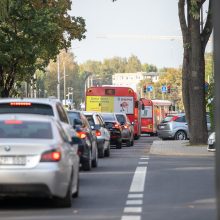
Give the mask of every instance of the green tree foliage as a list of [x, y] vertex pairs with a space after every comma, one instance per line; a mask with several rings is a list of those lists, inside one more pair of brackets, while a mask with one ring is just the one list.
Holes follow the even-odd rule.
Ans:
[[43, 70], [48, 64], [51, 59], [55, 59], [61, 49], [67, 49], [71, 44], [71, 40], [76, 39], [80, 40], [84, 38], [85, 28], [84, 20], [80, 17], [72, 17], [68, 14], [68, 10], [70, 10], [71, 4], [70, 0], [22, 0], [24, 1], [11, 0], [10, 2], [7, 19], [0, 21], [0, 97], [7, 97], [12, 94], [13, 88], [15, 88], [15, 82], [18, 83], [24, 80], [30, 80], [37, 69]]
[[142, 71], [147, 72], [157, 72], [158, 70], [156, 66], [154, 65], [145, 63], [145, 64], [142, 65]]

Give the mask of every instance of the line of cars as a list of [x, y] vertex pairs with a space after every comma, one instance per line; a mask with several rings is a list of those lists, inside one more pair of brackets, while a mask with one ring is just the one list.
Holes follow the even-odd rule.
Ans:
[[37, 196], [50, 198], [56, 206], [63, 207], [71, 207], [72, 203], [72, 197], [77, 197], [79, 193], [79, 170], [81, 166], [83, 170], [91, 170], [92, 167], [98, 167], [98, 158], [110, 157], [110, 146], [115, 145], [119, 150], [124, 142], [127, 147], [134, 145], [134, 136], [133, 125], [124, 113], [107, 113], [85, 112], [71, 110], [66, 112], [61, 103], [55, 99], [0, 99], [0, 197], [17, 196]]

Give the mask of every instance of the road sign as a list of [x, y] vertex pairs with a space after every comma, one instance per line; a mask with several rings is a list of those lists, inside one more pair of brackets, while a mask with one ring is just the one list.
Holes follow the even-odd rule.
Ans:
[[153, 86], [149, 85], [148, 87], [147, 85], [147, 90], [148, 92], [152, 92], [153, 90]]
[[167, 92], [167, 88], [164, 84], [161, 89], [162, 93], [166, 93]]

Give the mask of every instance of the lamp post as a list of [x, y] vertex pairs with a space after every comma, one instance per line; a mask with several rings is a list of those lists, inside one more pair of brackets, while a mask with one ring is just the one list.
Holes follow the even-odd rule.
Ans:
[[58, 54], [57, 59], [57, 97], [60, 101], [60, 59]]

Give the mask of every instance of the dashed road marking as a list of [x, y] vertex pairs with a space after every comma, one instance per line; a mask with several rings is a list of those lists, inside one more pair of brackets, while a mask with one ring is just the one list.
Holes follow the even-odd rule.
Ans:
[[121, 220], [141, 220], [141, 217], [139, 216], [130, 215], [128, 216], [122, 216]]
[[137, 164], [142, 165], [147, 165], [149, 163], [147, 162], [140, 162]]
[[143, 198], [143, 194], [128, 194], [128, 198]]
[[143, 203], [143, 201], [141, 200], [127, 200], [126, 203], [126, 205], [142, 205]]
[[141, 213], [142, 211], [142, 207], [125, 207], [124, 209], [124, 213]]
[[129, 192], [143, 192], [144, 190], [145, 183], [145, 179], [147, 171], [147, 167], [137, 167], [135, 172], [133, 178], [130, 188]]

